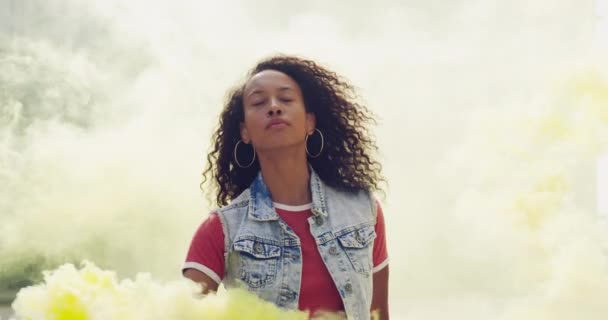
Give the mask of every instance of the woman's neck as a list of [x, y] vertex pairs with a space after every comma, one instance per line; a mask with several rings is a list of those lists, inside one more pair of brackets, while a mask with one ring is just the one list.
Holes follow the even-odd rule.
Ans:
[[310, 203], [312, 200], [309, 184], [310, 174], [306, 157], [301, 157], [294, 155], [288, 155], [284, 154], [263, 155], [259, 155], [259, 161], [263, 179], [271, 194], [273, 201], [279, 203], [289, 205], [301, 205]]

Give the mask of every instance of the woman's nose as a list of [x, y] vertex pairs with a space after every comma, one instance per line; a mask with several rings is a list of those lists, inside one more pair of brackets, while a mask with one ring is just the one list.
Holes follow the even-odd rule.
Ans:
[[281, 115], [282, 114], [282, 110], [279, 108], [272, 108], [268, 111], [268, 115], [271, 116], [276, 115], [274, 114], [279, 115]]
[[281, 115], [282, 113], [282, 111], [279, 102], [278, 104], [278, 100], [273, 98], [274, 99], [271, 99], [270, 107], [268, 111], [268, 115], [271, 116], [276, 115], [274, 114]]

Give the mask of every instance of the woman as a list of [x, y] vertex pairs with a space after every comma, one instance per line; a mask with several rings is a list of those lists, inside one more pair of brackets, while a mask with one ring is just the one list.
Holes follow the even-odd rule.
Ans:
[[219, 208], [204, 221], [194, 235], [183, 270], [185, 276], [202, 284], [205, 292], [216, 290], [221, 281], [226, 287], [243, 286], [263, 299], [285, 308], [309, 310], [313, 316], [320, 311], [343, 312], [351, 319], [370, 319], [370, 310], [378, 310], [382, 319], [388, 319], [388, 263], [382, 211], [371, 192], [377, 190], [382, 181], [379, 163], [369, 154], [377, 149], [365, 125], [374, 119], [366, 108], [355, 101], [356, 97], [351, 86], [334, 73], [311, 61], [289, 56], [275, 56], [258, 63], [249, 74], [246, 82], [232, 90], [220, 118], [219, 127], [214, 135], [215, 146], [209, 156], [204, 182], [211, 179], [218, 190], [216, 200]]

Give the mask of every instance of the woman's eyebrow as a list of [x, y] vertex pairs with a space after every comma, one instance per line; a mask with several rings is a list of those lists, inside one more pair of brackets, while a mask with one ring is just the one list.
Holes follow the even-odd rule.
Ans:
[[[251, 92], [247, 94], [247, 97], [251, 96], [255, 94], [264, 93], [264, 90], [260, 89], [256, 89]], [[289, 86], [281, 86], [279, 89], [280, 92], [289, 91], [293, 91], [293, 88]]]
[[253, 91], [246, 95], [248, 96], [248, 97], [254, 94], [263, 93], [263, 90], [259, 89], [256, 89]]
[[283, 86], [279, 88], [279, 91], [285, 91], [292, 90], [292, 88], [288, 86]]

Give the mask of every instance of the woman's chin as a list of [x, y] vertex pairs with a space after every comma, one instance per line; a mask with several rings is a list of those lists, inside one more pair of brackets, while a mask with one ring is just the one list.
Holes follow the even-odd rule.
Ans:
[[283, 141], [279, 142], [273, 143], [268, 143], [268, 144], [262, 147], [256, 147], [256, 151], [269, 154], [281, 153], [286, 152], [292, 152], [298, 149], [298, 144], [290, 143]]

